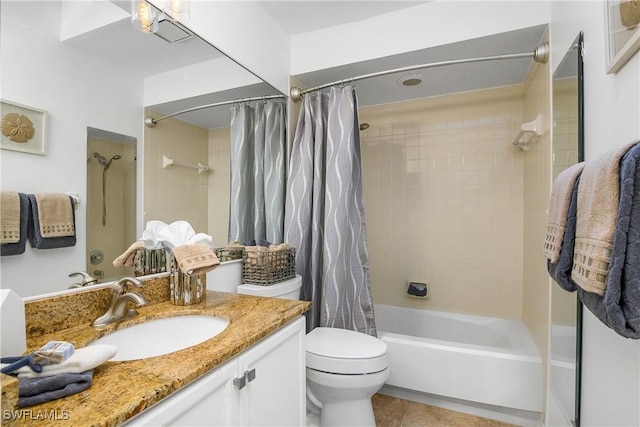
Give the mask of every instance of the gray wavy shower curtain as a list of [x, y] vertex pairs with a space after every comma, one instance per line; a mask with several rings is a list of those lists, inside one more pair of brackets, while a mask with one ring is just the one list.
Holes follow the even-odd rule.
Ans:
[[268, 100], [259, 102], [252, 106], [248, 103], [232, 106], [231, 129], [231, 149], [230, 158], [231, 180], [229, 242], [236, 241], [247, 243], [253, 240], [265, 240], [275, 244], [282, 243], [283, 239], [286, 168], [286, 108], [283, 100]]
[[328, 94], [309, 94], [305, 96], [298, 120], [289, 166], [285, 215], [285, 240], [296, 249], [296, 270], [303, 277], [302, 299], [312, 301], [312, 309], [307, 313], [308, 329], [324, 326], [354, 330], [376, 336], [376, 330], [371, 292], [363, 197], [359, 129], [356, 94], [353, 86], [331, 88]]

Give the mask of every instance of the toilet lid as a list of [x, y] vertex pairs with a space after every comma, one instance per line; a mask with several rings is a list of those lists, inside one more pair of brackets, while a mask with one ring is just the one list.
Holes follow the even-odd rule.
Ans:
[[296, 275], [294, 278], [280, 282], [267, 286], [252, 284], [242, 284], [237, 287], [237, 293], [240, 294], [268, 297], [278, 297], [300, 289], [302, 282], [300, 275]]
[[305, 338], [306, 356], [306, 367], [320, 371], [341, 374], [359, 374], [380, 372], [388, 367], [387, 352], [387, 346], [384, 341], [366, 334], [354, 331], [336, 328], [318, 327], [311, 331]]

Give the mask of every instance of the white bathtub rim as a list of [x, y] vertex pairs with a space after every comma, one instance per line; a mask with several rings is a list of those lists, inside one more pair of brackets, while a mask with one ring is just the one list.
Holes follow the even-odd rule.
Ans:
[[426, 338], [410, 336], [383, 331], [378, 331], [378, 337], [384, 341], [408, 345], [416, 345], [420, 347], [426, 347], [438, 350], [474, 355], [513, 360], [518, 360], [526, 362], [541, 363], [542, 359], [535, 348], [526, 350], [535, 350], [536, 355], [529, 354], [523, 349], [506, 349], [499, 347], [484, 346]]

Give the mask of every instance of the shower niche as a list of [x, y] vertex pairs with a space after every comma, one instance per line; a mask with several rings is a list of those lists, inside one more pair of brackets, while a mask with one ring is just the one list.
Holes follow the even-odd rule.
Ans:
[[94, 128], [87, 128], [87, 201], [86, 272], [99, 281], [109, 280], [122, 275], [133, 275], [133, 267], [115, 268], [112, 263], [136, 238], [136, 138]]

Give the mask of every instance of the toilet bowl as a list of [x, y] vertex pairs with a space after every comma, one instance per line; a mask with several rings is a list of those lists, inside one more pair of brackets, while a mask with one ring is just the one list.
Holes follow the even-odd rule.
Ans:
[[[389, 375], [389, 368], [386, 343], [379, 339], [360, 332], [335, 328], [317, 327], [305, 336], [307, 395], [307, 412], [319, 414], [319, 426], [376, 426], [370, 397], [383, 386]], [[242, 270], [241, 262], [231, 261], [222, 264], [207, 275], [207, 289], [256, 296], [292, 299], [300, 299], [301, 276], [268, 286], [241, 284]]]
[[320, 415], [320, 426], [376, 426], [371, 402], [371, 397], [383, 386], [389, 375], [389, 366], [386, 343], [379, 339], [359, 332], [335, 328], [318, 327], [307, 334], [305, 343], [306, 351], [306, 366], [308, 409]]

